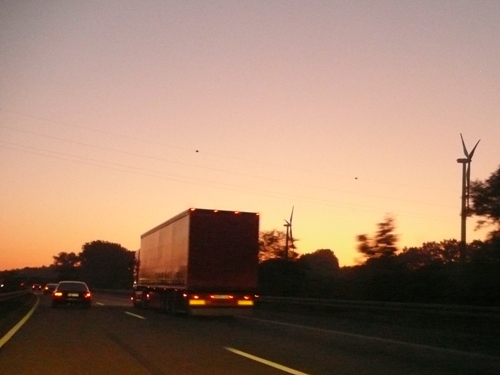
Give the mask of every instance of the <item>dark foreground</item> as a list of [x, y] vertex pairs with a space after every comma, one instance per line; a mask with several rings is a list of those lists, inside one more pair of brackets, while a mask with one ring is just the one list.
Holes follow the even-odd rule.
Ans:
[[24, 302], [3, 310], [0, 319], [1, 334], [14, 320], [13, 315], [22, 315], [38, 298], [39, 304], [33, 315], [11, 340], [0, 349], [0, 366], [3, 374], [54, 374], [150, 374], [157, 375], [168, 374], [205, 375], [209, 374], [274, 375], [289, 373], [314, 375], [349, 374], [385, 375], [396, 374], [497, 374], [500, 367], [500, 351], [494, 328], [469, 326], [453, 331], [445, 318], [437, 325], [443, 329], [434, 329], [418, 318], [384, 319], [380, 316], [375, 319], [360, 315], [341, 313], [328, 316], [304, 311], [293, 315], [289, 311], [259, 310], [251, 317], [219, 318], [196, 318], [169, 316], [156, 311], [133, 309], [126, 297], [97, 294], [91, 309], [75, 307], [50, 308], [50, 296], [39, 295], [27, 297]]

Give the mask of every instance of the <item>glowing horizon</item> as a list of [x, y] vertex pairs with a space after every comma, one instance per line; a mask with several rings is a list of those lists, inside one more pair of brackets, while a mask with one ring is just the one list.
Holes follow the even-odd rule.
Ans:
[[[5, 1], [0, 17], [1, 78], [0, 107], [0, 204], [0, 270], [48, 265], [59, 252], [80, 252], [83, 244], [97, 240], [115, 242], [130, 250], [138, 250], [141, 234], [190, 207], [260, 213], [261, 231], [285, 230], [284, 224], [294, 206], [293, 232], [299, 254], [331, 248], [342, 266], [356, 264], [356, 235], [373, 235], [386, 214], [394, 215], [400, 248], [459, 238], [462, 166], [455, 161], [463, 155], [460, 133], [470, 149], [480, 139], [471, 167], [471, 178], [483, 181], [499, 168], [500, 66], [500, 3], [480, 4], [420, 2], [407, 4], [386, 0], [373, 4], [359, 1], [244, 3], [218, 2], [137, 2], [113, 0], [104, 4], [74, 3], [62, 4]], [[467, 219], [467, 241], [484, 238], [488, 229], [474, 232], [475, 219]]]

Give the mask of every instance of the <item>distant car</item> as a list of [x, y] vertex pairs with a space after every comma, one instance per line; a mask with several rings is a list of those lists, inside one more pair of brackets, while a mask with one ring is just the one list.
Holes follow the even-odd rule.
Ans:
[[50, 294], [54, 291], [58, 284], [56, 283], [47, 283], [43, 289], [43, 293], [46, 294]]
[[81, 305], [87, 308], [91, 308], [92, 295], [86, 283], [79, 281], [62, 281], [57, 284], [55, 289], [52, 293], [52, 307], [55, 308], [63, 304], [74, 304]]
[[32, 286], [32, 290], [40, 290], [42, 289], [42, 285], [40, 284], [33, 284]]

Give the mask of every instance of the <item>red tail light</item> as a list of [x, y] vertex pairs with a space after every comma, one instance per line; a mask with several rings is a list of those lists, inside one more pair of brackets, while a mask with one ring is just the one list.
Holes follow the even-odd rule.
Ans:
[[91, 293], [89, 292], [87, 292], [84, 294], [84, 298], [88, 299], [91, 298]]

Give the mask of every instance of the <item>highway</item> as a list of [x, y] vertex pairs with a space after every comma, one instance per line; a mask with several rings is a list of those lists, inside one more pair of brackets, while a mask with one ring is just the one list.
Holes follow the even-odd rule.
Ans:
[[457, 340], [430, 332], [391, 329], [389, 325], [374, 326], [330, 317], [259, 310], [249, 317], [213, 318], [170, 316], [157, 311], [133, 309], [127, 297], [96, 293], [92, 308], [64, 307], [52, 310], [49, 295], [37, 294], [34, 299], [37, 305], [29, 319], [0, 350], [0, 371], [2, 375], [79, 375], [83, 374], [164, 375], [169, 374], [192, 375], [282, 375], [286, 374], [305, 375], [339, 375], [476, 374], [497, 374], [500, 367], [500, 354], [496, 350], [468, 351], [453, 345]]

